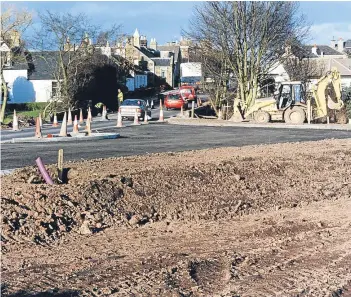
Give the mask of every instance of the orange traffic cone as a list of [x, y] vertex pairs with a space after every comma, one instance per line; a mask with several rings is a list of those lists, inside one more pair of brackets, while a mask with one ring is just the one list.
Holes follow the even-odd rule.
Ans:
[[71, 133], [79, 133], [78, 124], [77, 115], [75, 115], [74, 123], [73, 128], [73, 132]]
[[67, 125], [72, 125], [73, 124], [72, 119], [72, 114], [70, 109], [69, 107], [68, 116]]
[[158, 122], [163, 122], [164, 120], [163, 109], [162, 105], [162, 101], [160, 101], [160, 114]]
[[36, 119], [36, 124], [35, 137], [38, 138], [42, 138], [41, 128], [40, 125], [40, 120], [38, 116]]
[[53, 125], [51, 126], [55, 127], [58, 127], [59, 125], [57, 120], [57, 116], [55, 112], [54, 117]]
[[102, 116], [101, 117], [101, 121], [103, 121], [107, 120], [107, 109], [105, 105], [103, 105]]
[[90, 107], [89, 106], [87, 119], [91, 120], [89, 121], [92, 122], [92, 116]]
[[59, 136], [63, 137], [67, 137], [67, 115], [65, 111], [64, 115], [61, 128]]
[[118, 112], [117, 119], [117, 126], [115, 127], [123, 127], [122, 118], [121, 114], [122, 113]]
[[146, 111], [145, 110], [144, 119], [144, 124], [148, 124], [148, 116]]
[[14, 111], [13, 118], [12, 127], [13, 129], [11, 130], [15, 131], [19, 131], [18, 120], [15, 109]]
[[84, 122], [82, 109], [80, 109], [80, 114], [79, 123], [83, 123]]
[[133, 125], [140, 125], [138, 117], [138, 113], [136, 108], [134, 117], [134, 121]]
[[42, 120], [41, 113], [39, 113], [39, 122], [41, 128], [42, 126]]
[[86, 127], [87, 135], [90, 136], [91, 136], [91, 123], [89, 118], [88, 118], [86, 123]]

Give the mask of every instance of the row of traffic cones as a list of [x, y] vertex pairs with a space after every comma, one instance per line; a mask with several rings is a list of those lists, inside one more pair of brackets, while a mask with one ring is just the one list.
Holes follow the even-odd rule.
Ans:
[[[65, 111], [62, 124], [59, 135], [61, 137], [67, 137], [67, 126], [68, 122], [67, 119], [67, 115]], [[42, 138], [41, 128], [40, 121], [40, 117], [37, 117], [36, 120], [36, 124], [35, 137], [38, 138]], [[75, 115], [75, 118], [73, 124], [73, 132], [72, 130], [71, 134], [77, 134], [79, 133], [79, 129], [77, 115]], [[89, 137], [91, 134], [91, 123], [89, 117], [86, 122], [86, 132]]]
[[[120, 112], [118, 112], [117, 119], [117, 123], [116, 127], [124, 127], [122, 121], [122, 117]], [[158, 122], [164, 122], [164, 118], [163, 111], [162, 102], [160, 102], [160, 114]], [[137, 109], [136, 108], [135, 112], [133, 125], [140, 125]], [[148, 124], [148, 116], [146, 113], [144, 116], [144, 124]]]
[[[18, 116], [17, 118], [16, 110], [14, 110], [12, 125], [12, 130], [15, 131], [19, 131]], [[40, 127], [42, 127], [42, 122], [41, 115], [39, 112], [39, 116], [38, 118]]]
[[[68, 114], [67, 125], [73, 125], [72, 116], [70, 108], [69, 109]], [[54, 119], [52, 127], [58, 127], [59, 125], [58, 123], [56, 114], [54, 114]], [[82, 109], [80, 109], [80, 111], [79, 124], [85, 123], [84, 122]], [[90, 120], [88, 121], [92, 122], [92, 119], [91, 110], [89, 106], [88, 112], [87, 121]], [[107, 116], [107, 112], [105, 108], [105, 110]], [[76, 115], [75, 118], [77, 117]], [[106, 109], [106, 106], [105, 107]]]
[[149, 107], [150, 105], [151, 109], [154, 109], [154, 103], [152, 99], [149, 106], [149, 101], [147, 100], [146, 106]]
[[[74, 123], [72, 120], [72, 115], [69, 107], [68, 116], [68, 120], [65, 112], [60, 133], [60, 136], [67, 136], [67, 125], [73, 125], [73, 129], [72, 133], [79, 133], [78, 127], [78, 122], [77, 115], [75, 115]], [[36, 128], [35, 137], [41, 138], [41, 130], [42, 124], [41, 113], [36, 120]], [[89, 106], [88, 113], [86, 124], [86, 128], [88, 132], [91, 125], [92, 119], [91, 110]], [[14, 109], [13, 124], [13, 131], [19, 131], [18, 124], [18, 119], [16, 115], [16, 111]], [[120, 112], [118, 112], [117, 123], [116, 127], [123, 127], [122, 118]], [[160, 102], [160, 113], [159, 122], [163, 122], [164, 120], [162, 102]], [[138, 117], [137, 109], [135, 113], [133, 125], [140, 125]], [[56, 113], [54, 115], [53, 127], [59, 127]], [[80, 110], [79, 124], [84, 123], [82, 108]], [[107, 119], [107, 111], [104, 105], [102, 115], [103, 119]], [[148, 124], [148, 118], [147, 113], [144, 117], [144, 124]], [[151, 101], [152, 106], [154, 101]], [[87, 133], [90, 135], [91, 131]]]
[[[72, 115], [70, 110], [69, 108], [68, 114], [68, 118], [67, 123], [68, 125], [72, 125], [73, 123], [72, 119]], [[52, 127], [58, 127], [59, 125], [57, 120], [57, 116], [58, 115], [54, 114], [54, 119]], [[80, 111], [79, 124], [85, 123], [84, 122], [82, 109], [80, 109]], [[89, 107], [87, 120], [88, 118], [91, 122], [92, 120], [92, 119], [90, 107]], [[77, 117], [76, 115], [75, 118]], [[78, 124], [78, 119], [77, 122]]]

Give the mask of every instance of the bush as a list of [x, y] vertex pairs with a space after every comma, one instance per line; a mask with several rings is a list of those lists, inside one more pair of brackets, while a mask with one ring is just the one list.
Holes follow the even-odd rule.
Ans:
[[12, 112], [13, 110], [20, 111], [42, 111], [48, 103], [46, 102], [33, 102], [31, 103], [13, 103], [15, 104], [8, 103], [6, 106], [6, 111], [8, 112]]
[[346, 107], [346, 110], [348, 118], [351, 118], [351, 87], [347, 87], [349, 88], [345, 88], [342, 93], [342, 97]]

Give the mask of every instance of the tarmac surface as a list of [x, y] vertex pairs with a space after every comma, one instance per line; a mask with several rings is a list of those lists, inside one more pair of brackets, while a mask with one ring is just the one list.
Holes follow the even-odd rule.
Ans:
[[195, 126], [189, 126], [173, 125], [165, 123], [159, 123], [150, 125], [132, 126], [121, 128], [106, 128], [102, 132], [115, 132], [120, 133], [119, 139], [108, 139], [85, 142], [53, 143], [5, 144], [1, 144], [1, 169], [3, 170], [35, 165], [35, 159], [40, 156], [45, 164], [52, 164], [57, 162], [57, 154], [59, 149], [64, 149], [64, 161], [137, 155], [174, 151], [174, 152], [203, 149], [206, 148], [253, 145], [321, 140], [326, 139], [343, 139], [351, 137], [351, 131], [321, 130], [295, 129], [261, 128], [223, 127]]

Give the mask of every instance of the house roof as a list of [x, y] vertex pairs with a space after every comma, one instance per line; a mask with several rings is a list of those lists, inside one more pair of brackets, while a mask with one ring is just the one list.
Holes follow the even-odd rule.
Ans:
[[180, 50], [180, 46], [178, 45], [169, 46], [165, 45], [167, 46], [157, 46], [157, 48], [159, 51], [163, 51], [172, 52], [174, 53], [174, 61], [177, 62], [178, 60]]
[[149, 58], [154, 58], [158, 56], [155, 53], [148, 49], [144, 47], [139, 47], [141, 48], [135, 47], [137, 49], [141, 52], [146, 56]]
[[59, 51], [44, 51], [42, 52], [31, 52], [28, 58], [28, 64], [33, 66], [32, 70], [28, 72], [28, 79], [33, 80], [55, 80], [54, 71], [57, 66], [57, 62], [59, 57]]
[[339, 71], [341, 76], [350, 76], [351, 78], [351, 58], [331, 58], [329, 59], [325, 59], [321, 60], [321, 63], [324, 63], [324, 68], [325, 72], [328, 71], [329, 71], [334, 67], [336, 67], [338, 71]]
[[155, 64], [155, 66], [170, 66], [170, 63], [171, 59], [169, 58], [152, 58], [152, 62], [153, 60]]
[[[318, 56], [320, 56], [322, 51], [324, 56], [331, 56], [335, 55], [339, 56], [342, 55], [342, 54], [329, 46], [325, 45], [317, 45], [317, 52]], [[316, 55], [312, 53], [312, 49], [313, 45], [304, 45], [303, 48], [305, 51], [310, 53], [312, 57], [316, 57]]]

